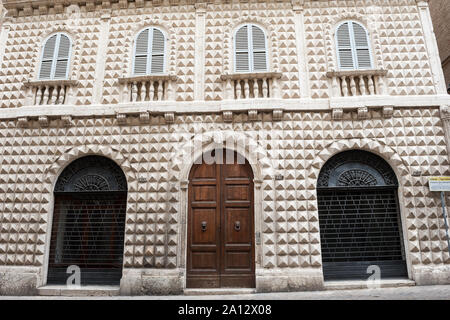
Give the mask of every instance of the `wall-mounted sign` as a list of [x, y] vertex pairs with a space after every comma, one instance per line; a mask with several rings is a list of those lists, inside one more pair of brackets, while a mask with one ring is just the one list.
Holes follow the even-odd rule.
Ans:
[[435, 192], [450, 192], [450, 177], [434, 177], [429, 179], [429, 185], [430, 191]]

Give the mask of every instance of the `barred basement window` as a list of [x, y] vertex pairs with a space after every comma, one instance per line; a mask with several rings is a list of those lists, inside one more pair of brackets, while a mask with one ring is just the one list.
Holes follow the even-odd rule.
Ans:
[[140, 32], [136, 38], [134, 52], [133, 75], [138, 76], [147, 75], [162, 74], [165, 72], [166, 48], [166, 38], [163, 32], [159, 29], [155, 27], [150, 27]]
[[340, 69], [357, 70], [369, 69], [373, 68], [371, 51], [368, 32], [365, 27], [358, 23], [350, 20], [339, 25], [336, 32], [336, 41], [338, 61]]
[[48, 38], [45, 42], [43, 49], [39, 74], [39, 80], [67, 80], [69, 71], [71, 51], [72, 43], [70, 38], [66, 35], [62, 33], [58, 33]]
[[251, 24], [247, 24], [240, 27], [235, 34], [235, 72], [239, 73], [250, 72], [264, 72], [268, 71], [267, 45], [265, 32], [258, 26]]

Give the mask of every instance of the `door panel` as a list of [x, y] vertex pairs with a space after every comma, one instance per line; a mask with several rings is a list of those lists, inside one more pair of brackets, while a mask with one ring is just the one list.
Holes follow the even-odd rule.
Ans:
[[242, 158], [238, 161], [238, 155], [235, 154], [234, 164], [195, 165], [191, 172], [189, 192], [188, 245], [187, 288], [250, 287], [255, 288], [254, 217], [253, 173], [248, 162], [243, 163]]

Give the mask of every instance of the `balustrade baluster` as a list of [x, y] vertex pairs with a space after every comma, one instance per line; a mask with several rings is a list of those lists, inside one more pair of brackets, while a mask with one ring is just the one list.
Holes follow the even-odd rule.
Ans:
[[143, 81], [145, 82], [142, 82], [141, 87], [141, 99], [139, 100], [143, 101], [141, 102], [146, 101], [147, 93], [147, 82]]
[[269, 93], [268, 79], [267, 78], [263, 78], [262, 87], [263, 94], [263, 98], [268, 98], [269, 94]]
[[132, 102], [136, 102], [138, 98], [138, 89], [137, 82], [133, 82], [132, 87]]
[[333, 96], [336, 97], [340, 96], [341, 94], [341, 90], [340, 90], [338, 77], [332, 77], [332, 86]]
[[347, 97], [349, 93], [348, 87], [347, 78], [346, 76], [342, 76], [341, 78], [342, 90], [342, 95], [345, 97]]
[[51, 104], [54, 105], [56, 104], [58, 97], [58, 86], [54, 86], [52, 92], [51, 91], [51, 96], [50, 101], [51, 99]]
[[379, 95], [384, 95], [385, 93], [385, 88], [383, 78], [380, 76], [376, 76], [376, 83], [374, 85], [374, 90], [376, 90]]
[[244, 98], [246, 99], [250, 98], [249, 82], [249, 80], [247, 79], [245, 80], [244, 81], [244, 96], [245, 94]]
[[43, 103], [43, 105], [45, 105], [49, 104], [49, 97], [50, 99], [49, 94], [50, 94], [49, 89], [50, 89], [49, 86], [44, 86]]
[[64, 104], [65, 96], [65, 86], [61, 86], [59, 93], [59, 95], [57, 103], [61, 105], [62, 104]]
[[149, 90], [150, 88], [149, 100], [152, 101], [154, 100], [155, 96], [155, 83], [154, 81], [150, 81], [150, 85]]
[[41, 105], [42, 100], [43, 96], [43, 93], [44, 87], [38, 87], [36, 93], [36, 100], [35, 105]]
[[350, 76], [350, 85], [352, 96], [356, 96], [357, 91], [356, 88], [356, 83], [355, 78], [354, 76]]
[[375, 89], [374, 85], [373, 76], [368, 76], [368, 81], [369, 93], [370, 95], [374, 95], [375, 93]]
[[362, 96], [363, 94], [363, 96], [367, 95], [367, 89], [365, 81], [365, 77], [362, 75], [360, 76], [359, 77], [359, 88]]
[[160, 80], [158, 82], [158, 99], [156, 100], [160, 101], [164, 100], [164, 91], [163, 82], [164, 81]]
[[241, 82], [242, 81], [238, 80], [234, 83], [236, 83], [236, 99], [241, 99], [242, 91]]
[[254, 79], [252, 85], [253, 89], [252, 87], [253, 93], [253, 98], [259, 98], [259, 90], [258, 79]]

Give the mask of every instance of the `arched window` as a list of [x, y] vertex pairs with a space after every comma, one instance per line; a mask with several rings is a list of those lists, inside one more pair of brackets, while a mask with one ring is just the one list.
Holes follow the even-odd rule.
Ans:
[[365, 27], [358, 23], [352, 21], [348, 21], [341, 24], [338, 28], [336, 34], [337, 52], [339, 65], [340, 69], [358, 70], [363, 69], [370, 69], [373, 67], [368, 33]]
[[69, 70], [70, 63], [71, 45], [71, 40], [67, 35], [60, 33], [54, 35], [47, 39], [44, 46], [42, 54], [40, 70], [39, 75], [39, 80], [67, 79]]
[[166, 39], [164, 34], [159, 28], [151, 27], [140, 32], [137, 37], [136, 40], [134, 52], [134, 60], [133, 71], [134, 75], [141, 75], [162, 74], [165, 70], [165, 63]]
[[267, 71], [268, 67], [266, 36], [263, 30], [258, 26], [251, 24], [247, 24], [240, 27], [235, 34], [235, 72], [262, 72]]
[[121, 168], [111, 159], [99, 156], [90, 155], [76, 160], [69, 164], [59, 177], [54, 190], [55, 200], [49, 259], [49, 264], [47, 284], [65, 285], [69, 276], [66, 272], [70, 266], [77, 266], [81, 269], [81, 285], [119, 285], [122, 273], [127, 199], [128, 187], [126, 177]]
[[383, 278], [407, 278], [406, 258], [404, 252], [403, 237], [402, 233], [398, 192], [399, 183], [393, 170], [385, 160], [370, 152], [359, 150], [350, 150], [337, 154], [326, 163], [320, 172], [317, 190], [319, 219], [324, 277], [325, 281], [338, 280], [367, 280], [368, 267], [375, 265], [379, 267]]

